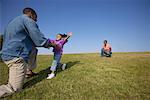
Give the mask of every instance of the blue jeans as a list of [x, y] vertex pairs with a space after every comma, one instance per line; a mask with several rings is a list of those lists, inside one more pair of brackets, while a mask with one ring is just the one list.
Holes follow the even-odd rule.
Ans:
[[52, 71], [56, 71], [57, 67], [61, 66], [62, 64], [60, 62], [62, 54], [55, 54], [54, 52], [54, 56], [52, 64], [50, 70]]
[[104, 57], [111, 57], [112, 53], [111, 51], [107, 51], [102, 48], [101, 51], [101, 56]]

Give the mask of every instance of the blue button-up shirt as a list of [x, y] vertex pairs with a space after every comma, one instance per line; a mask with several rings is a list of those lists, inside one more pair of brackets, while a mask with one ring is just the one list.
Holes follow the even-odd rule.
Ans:
[[4, 33], [4, 39], [2, 51], [2, 57], [3, 61], [7, 61], [17, 57], [21, 57], [26, 61], [28, 60], [30, 52], [31, 52], [33, 46], [40, 47], [41, 47], [45, 44], [47, 40], [44, 36], [40, 31], [35, 21], [30, 18], [26, 15], [21, 15], [12, 20], [8, 25]]

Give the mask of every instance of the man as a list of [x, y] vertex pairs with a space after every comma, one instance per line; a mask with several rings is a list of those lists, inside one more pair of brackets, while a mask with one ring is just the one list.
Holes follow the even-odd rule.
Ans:
[[111, 51], [112, 49], [110, 45], [110, 44], [107, 43], [107, 40], [104, 40], [103, 48], [101, 50], [101, 56], [104, 57], [111, 57], [112, 53]]
[[35, 47], [43, 47], [48, 48], [55, 45], [51, 40], [45, 38], [43, 34], [40, 31], [36, 23], [37, 19], [37, 15], [35, 11], [31, 8], [25, 8], [23, 11], [23, 15], [17, 17], [10, 22], [6, 28], [4, 34], [3, 38], [4, 38], [2, 50], [2, 59], [4, 62], [9, 68], [9, 77], [8, 84], [6, 85], [1, 85], [0, 88], [0, 97], [3, 97], [11, 94], [18, 91], [22, 91], [20, 90], [22, 89], [25, 76], [25, 75], [27, 68], [29, 68], [27, 63], [28, 63], [30, 56], [30, 55]]

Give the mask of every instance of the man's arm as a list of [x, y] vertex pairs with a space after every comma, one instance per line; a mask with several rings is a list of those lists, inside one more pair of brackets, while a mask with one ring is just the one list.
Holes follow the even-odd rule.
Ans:
[[25, 29], [32, 40], [37, 47], [46, 47], [47, 48], [51, 46], [51, 41], [46, 38], [45, 37], [43, 34], [44, 33], [41, 33], [36, 23], [34, 23], [36, 22], [31, 19], [27, 17], [24, 17], [24, 21], [23, 19]]

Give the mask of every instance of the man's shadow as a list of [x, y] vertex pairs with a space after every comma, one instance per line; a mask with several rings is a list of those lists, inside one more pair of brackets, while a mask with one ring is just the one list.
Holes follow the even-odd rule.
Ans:
[[[50, 68], [49, 67], [45, 69], [40, 71], [37, 76], [36, 76], [32, 78], [28, 80], [30, 81], [28, 81], [24, 84], [23, 88], [28, 88], [32, 87], [32, 86], [46, 78], [47, 76], [50, 72]], [[73, 62], [69, 62], [65, 64], [67, 64], [66, 69], [68, 69], [77, 64], [81, 62], [79, 61], [75, 61]], [[57, 74], [61, 72], [60, 68], [58, 68], [57, 73]]]

